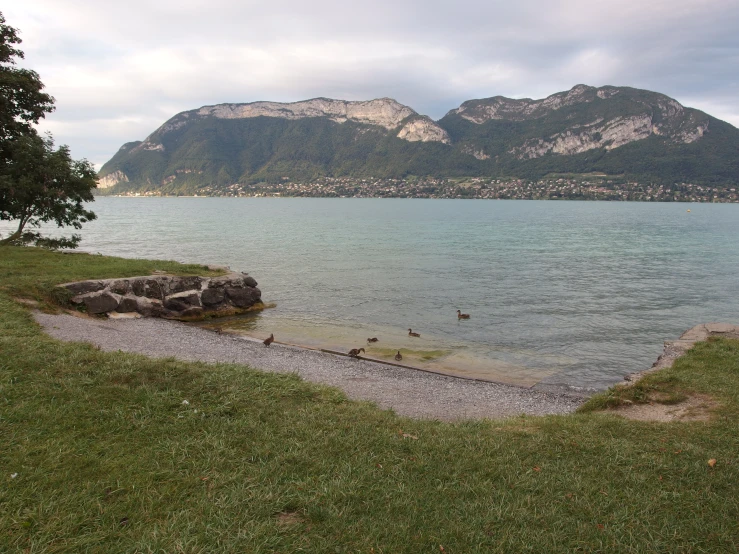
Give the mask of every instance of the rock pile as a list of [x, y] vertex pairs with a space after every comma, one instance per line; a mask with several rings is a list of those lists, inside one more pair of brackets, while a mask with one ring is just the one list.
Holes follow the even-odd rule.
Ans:
[[88, 314], [119, 313], [136, 313], [149, 317], [196, 319], [208, 315], [228, 315], [242, 312], [261, 304], [261, 292], [257, 287], [257, 282], [246, 273], [232, 272], [226, 275], [214, 277], [158, 275], [134, 277], [122, 279], [92, 280], [63, 284], [59, 286], [73, 293], [72, 303], [84, 306]]
[[707, 340], [711, 337], [719, 337], [735, 339], [739, 339], [739, 325], [715, 322], [696, 325], [686, 331], [680, 336], [678, 340], [664, 342], [664, 347], [663, 352], [652, 365], [650, 369], [643, 371], [629, 374], [624, 377], [625, 380], [634, 383], [649, 373], [668, 367], [672, 366], [673, 362], [684, 354], [698, 342]]

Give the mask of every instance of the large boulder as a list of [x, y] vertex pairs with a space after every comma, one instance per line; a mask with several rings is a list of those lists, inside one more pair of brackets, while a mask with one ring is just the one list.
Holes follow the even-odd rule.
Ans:
[[124, 295], [128, 294], [131, 290], [131, 285], [129, 280], [125, 279], [115, 280], [109, 284], [108, 289], [113, 292], [120, 295]]
[[156, 299], [152, 299], [144, 297], [137, 297], [137, 312], [146, 317], [162, 317], [166, 312], [161, 301]]
[[122, 313], [129, 313], [138, 311], [138, 304], [136, 296], [125, 296], [122, 297], [118, 306], [115, 311]]
[[242, 288], [226, 287], [225, 289], [226, 297], [235, 307], [242, 308], [248, 308], [261, 301], [260, 297], [262, 293], [257, 289], [249, 287]]
[[106, 282], [104, 281], [89, 280], [89, 281], [66, 283], [59, 286], [68, 290], [75, 295], [81, 295], [102, 290], [106, 288]]
[[194, 291], [184, 291], [179, 293], [167, 296], [162, 304], [169, 310], [179, 312], [194, 307], [201, 307], [200, 296]]
[[161, 285], [156, 278], [140, 278], [132, 281], [131, 288], [136, 296], [142, 296], [148, 298], [163, 300], [164, 296]]
[[225, 290], [222, 288], [209, 288], [202, 291], [201, 295], [201, 299], [202, 305], [208, 307], [215, 306], [219, 305], [223, 303], [225, 299]]
[[140, 276], [123, 279], [93, 280], [60, 285], [75, 294], [72, 302], [86, 305], [88, 313], [99, 314], [112, 312], [125, 313], [136, 312], [147, 317], [193, 318], [202, 317], [209, 314], [232, 314], [247, 310], [261, 303], [261, 291], [256, 287], [257, 281], [246, 273], [232, 272], [226, 275], [212, 278], [193, 276], [182, 277], [167, 275]]
[[105, 290], [98, 292], [94, 292], [86, 295], [81, 298], [82, 303], [85, 305], [87, 313], [96, 314], [106, 313], [114, 310], [119, 306], [121, 298], [120, 295]]
[[197, 276], [191, 277], [181, 277], [176, 279], [172, 279], [169, 283], [169, 295], [179, 293], [184, 291], [201, 290], [204, 278]]

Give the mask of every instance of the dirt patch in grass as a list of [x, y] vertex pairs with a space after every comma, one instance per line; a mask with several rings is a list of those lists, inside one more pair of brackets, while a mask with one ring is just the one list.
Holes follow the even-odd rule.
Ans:
[[19, 303], [26, 306], [33, 308], [37, 308], [39, 306], [39, 302], [35, 300], [24, 298], [17, 297], [13, 299]]
[[296, 512], [280, 512], [275, 515], [276, 521], [279, 526], [283, 527], [287, 527], [303, 523], [304, 519], [300, 513]]
[[663, 403], [657, 398], [648, 403], [626, 403], [616, 408], [607, 410], [611, 412], [629, 419], [644, 421], [670, 422], [679, 421], [709, 421], [712, 416], [712, 411], [718, 406], [718, 402], [707, 395], [699, 394], [694, 394], [677, 403], [671, 402]]

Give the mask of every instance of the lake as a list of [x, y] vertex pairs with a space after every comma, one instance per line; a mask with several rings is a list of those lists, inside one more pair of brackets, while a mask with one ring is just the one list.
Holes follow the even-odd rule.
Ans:
[[[441, 371], [523, 385], [565, 385], [599, 390], [621, 380], [626, 373], [647, 369], [661, 352], [663, 341], [672, 340], [694, 325], [711, 321], [739, 322], [739, 205], [713, 204], [331, 198], [99, 198], [92, 206], [99, 219], [83, 226], [81, 250], [111, 255], [221, 264], [250, 273], [259, 283], [263, 299], [277, 306], [257, 314], [217, 322], [235, 331], [263, 338], [273, 331], [278, 341], [346, 351], [363, 346], [371, 356], [390, 358], [400, 349], [408, 363]], [[457, 320], [457, 309], [472, 315], [469, 320]], [[421, 338], [408, 337], [408, 327], [421, 334]], [[368, 348], [367, 337], [380, 339]]]

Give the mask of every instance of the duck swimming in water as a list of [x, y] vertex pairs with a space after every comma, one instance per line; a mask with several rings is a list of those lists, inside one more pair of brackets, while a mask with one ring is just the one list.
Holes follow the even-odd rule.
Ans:
[[348, 357], [358, 358], [361, 351], [363, 354], [366, 350], [363, 348], [358, 348], [360, 349], [351, 349], [348, 353]]
[[398, 351], [394, 358], [395, 358], [396, 361], [401, 361], [403, 358], [400, 352], [401, 351]]
[[457, 310], [458, 319], [470, 319], [470, 315], [461, 313], [461, 310]]
[[266, 339], [263, 341], [264, 345], [268, 347], [274, 341], [274, 337], [273, 334], [269, 334], [271, 335]]
[[412, 332], [412, 329], [409, 328], [408, 331], [409, 331], [408, 335], [414, 337], [420, 337], [420, 334], [418, 333]]

